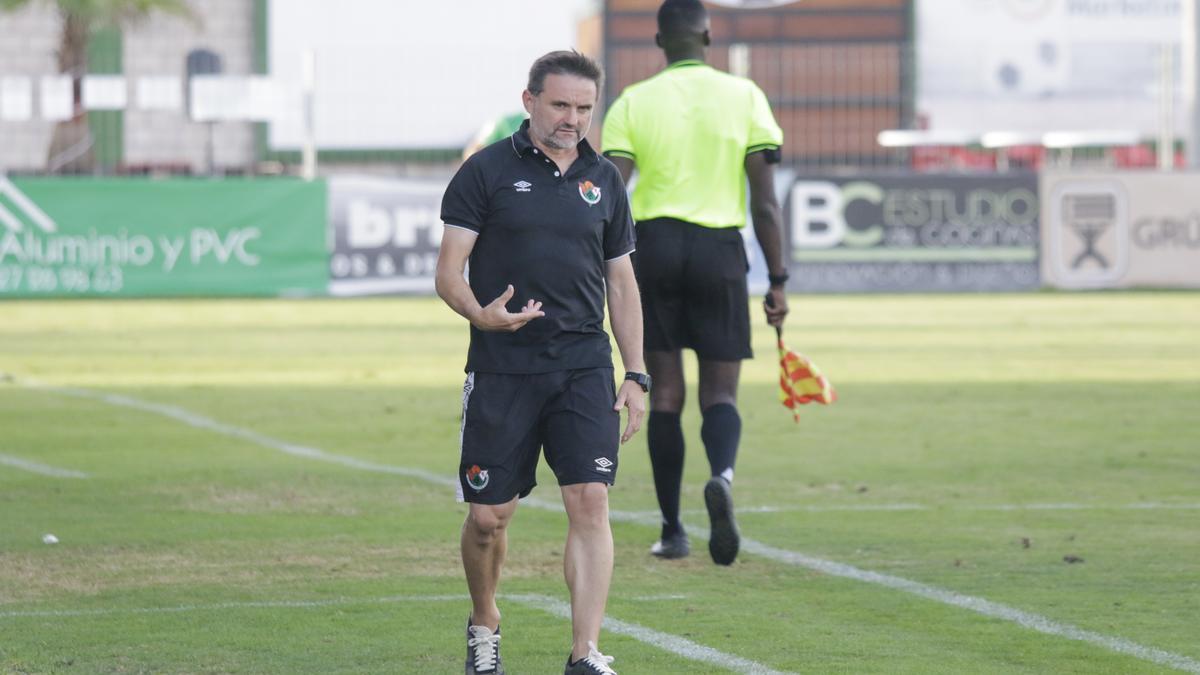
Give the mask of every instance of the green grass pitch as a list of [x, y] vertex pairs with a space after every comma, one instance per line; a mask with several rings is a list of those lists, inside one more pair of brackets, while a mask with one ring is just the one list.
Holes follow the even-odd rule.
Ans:
[[[624, 446], [612, 506], [617, 560], [607, 616], [643, 632], [605, 632], [601, 646], [622, 675], [731, 671], [712, 660], [698, 662], [664, 648], [653, 636], [676, 636], [740, 663], [732, 671], [824, 673], [1145, 673], [1200, 667], [1200, 293], [793, 297], [785, 340], [817, 362], [839, 390], [836, 405], [805, 407], [798, 426], [778, 403], [774, 335], [756, 324], [756, 359], [745, 364], [740, 402], [745, 427], [734, 490], [744, 536], [768, 549], [849, 566], [850, 577], [750, 552], [729, 569], [710, 564], [703, 540], [693, 538], [693, 557], [668, 564], [647, 555], [658, 529], [644, 433]], [[0, 302], [0, 673], [459, 673], [464, 658], [463, 625], [469, 610], [456, 544], [464, 508], [452, 500], [467, 324], [434, 299]], [[513, 674], [558, 672], [569, 648], [569, 624], [546, 607], [566, 597], [561, 575], [564, 514], [524, 504], [513, 522], [502, 593], [504, 659]], [[990, 603], [1100, 638], [1081, 641], [872, 580], [869, 572]], [[684, 420], [688, 446], [683, 509], [692, 532], [705, 533], [701, 488], [707, 476], [693, 388]], [[560, 502], [552, 476], [543, 466], [535, 496], [545, 505]], [[328, 461], [298, 456], [318, 449]]]

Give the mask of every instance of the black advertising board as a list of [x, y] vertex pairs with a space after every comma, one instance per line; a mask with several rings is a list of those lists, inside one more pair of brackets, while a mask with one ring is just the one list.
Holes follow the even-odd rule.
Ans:
[[362, 177], [337, 177], [329, 180], [330, 244], [330, 294], [335, 296], [398, 293], [433, 294], [437, 256], [441, 238], [440, 201], [446, 185], [445, 181], [424, 181]]

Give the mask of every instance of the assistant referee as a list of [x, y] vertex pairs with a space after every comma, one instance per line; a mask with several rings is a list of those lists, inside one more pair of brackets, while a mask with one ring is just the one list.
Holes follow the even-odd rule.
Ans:
[[699, 361], [699, 401], [703, 419], [701, 432], [712, 474], [703, 491], [711, 525], [710, 554], [717, 564], [731, 565], [737, 555], [741, 538], [734, 518], [731, 488], [742, 423], [735, 402], [742, 359], [751, 358], [746, 256], [740, 229], [745, 225], [747, 177], [754, 229], [769, 270], [770, 289], [764, 307], [769, 325], [781, 325], [788, 311], [784, 287], [787, 276], [782, 254], [782, 218], [774, 190], [774, 172], [783, 138], [763, 91], [752, 81], [715, 70], [703, 61], [710, 41], [708, 12], [698, 0], [666, 0], [658, 10], [656, 44], [664, 51], [669, 65], [658, 74], [627, 88], [609, 109], [603, 127], [602, 152], [614, 162], [627, 184], [635, 168], [639, 172], [631, 203], [637, 234], [637, 250], [632, 259], [642, 295], [645, 355], [648, 371], [654, 382], [647, 433], [654, 479], [663, 522], [660, 540], [651, 547], [651, 553], [661, 558], [681, 558], [691, 551], [679, 515], [685, 445], [679, 417], [686, 398], [681, 349], [694, 349]]

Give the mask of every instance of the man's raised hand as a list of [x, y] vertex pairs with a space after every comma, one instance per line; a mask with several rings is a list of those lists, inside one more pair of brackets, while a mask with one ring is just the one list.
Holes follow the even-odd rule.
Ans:
[[532, 320], [544, 316], [544, 312], [541, 311], [542, 303], [530, 299], [519, 313], [510, 313], [506, 308], [507, 303], [513, 296], [516, 290], [510, 283], [504, 292], [489, 304], [480, 308], [479, 312], [472, 319], [472, 324], [481, 330], [514, 332]]

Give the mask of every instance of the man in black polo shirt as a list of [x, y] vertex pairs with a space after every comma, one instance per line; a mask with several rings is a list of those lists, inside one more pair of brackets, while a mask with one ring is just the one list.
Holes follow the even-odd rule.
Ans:
[[[506, 531], [519, 499], [532, 491], [540, 448], [557, 478], [569, 521], [563, 568], [572, 599], [573, 644], [566, 673], [613, 673], [597, 646], [612, 571], [613, 549], [606, 494], [616, 475], [618, 447], [640, 428], [650, 383], [642, 360], [642, 321], [639, 295], [630, 258], [634, 245], [633, 224], [621, 176], [610, 162], [597, 154], [585, 140], [603, 76], [597, 64], [579, 53], [563, 51], [550, 53], [533, 63], [523, 101], [530, 118], [515, 134], [476, 153], [463, 164], [445, 192], [441, 214], [445, 225], [436, 278], [438, 295], [471, 324], [461, 432], [460, 493], [470, 506], [461, 535], [462, 556], [473, 607], [467, 629], [467, 674], [503, 672], [499, 655], [499, 610], [494, 600], [507, 545]], [[610, 340], [603, 328], [606, 295], [612, 327], [627, 372], [618, 391], [614, 387]], [[628, 424], [621, 434], [619, 409], [628, 408]], [[469, 284], [462, 276], [469, 260]]]

